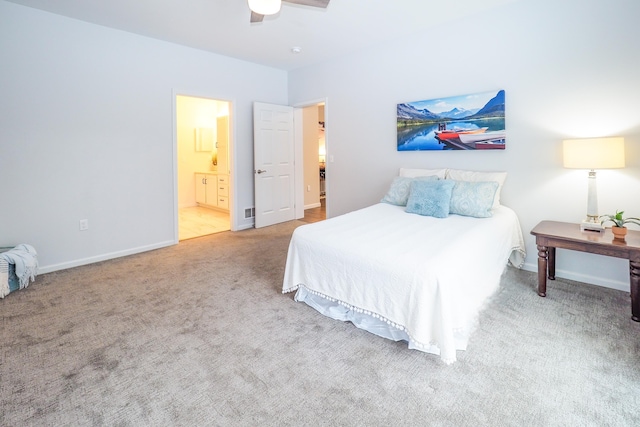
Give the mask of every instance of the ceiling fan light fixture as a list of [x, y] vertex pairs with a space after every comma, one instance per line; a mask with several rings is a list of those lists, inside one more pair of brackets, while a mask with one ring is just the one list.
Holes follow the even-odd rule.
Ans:
[[275, 14], [279, 12], [281, 7], [281, 0], [248, 0], [248, 4], [250, 9], [254, 12], [258, 14], [265, 15], [271, 15]]

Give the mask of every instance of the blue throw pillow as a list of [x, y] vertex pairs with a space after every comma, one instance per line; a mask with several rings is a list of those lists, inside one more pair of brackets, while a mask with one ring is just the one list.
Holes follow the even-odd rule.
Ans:
[[445, 218], [449, 215], [451, 195], [455, 182], [450, 180], [439, 180], [437, 181], [413, 181], [411, 184], [409, 197], [405, 211], [409, 213], [414, 213], [426, 216], [432, 216], [438, 218]]
[[499, 185], [498, 182], [491, 181], [483, 182], [455, 181], [452, 180], [455, 184], [452, 191], [450, 206], [450, 213], [455, 214], [480, 218], [492, 217], [492, 209], [494, 201], [494, 197]]
[[415, 180], [438, 180], [437, 176], [407, 177], [398, 176], [394, 178], [390, 188], [386, 195], [382, 198], [381, 202], [387, 203], [400, 206], [406, 206], [409, 195], [411, 182]]

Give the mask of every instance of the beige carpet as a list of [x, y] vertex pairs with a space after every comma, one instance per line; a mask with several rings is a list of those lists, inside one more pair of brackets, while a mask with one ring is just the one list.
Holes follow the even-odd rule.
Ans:
[[506, 269], [500, 289], [481, 315], [479, 327], [455, 364], [446, 367], [437, 356], [406, 349], [406, 344], [387, 341], [344, 323], [326, 318], [280, 291], [287, 247], [292, 230], [301, 222], [292, 222], [264, 229], [228, 232], [191, 240], [165, 249], [39, 276], [29, 288], [0, 300], [2, 327], [0, 334], [0, 425], [5, 426], [174, 426], [424, 426], [524, 426], [636, 426], [640, 424], [640, 324], [631, 321], [628, 293], [560, 280], [550, 282], [546, 299], [535, 295], [535, 273]]

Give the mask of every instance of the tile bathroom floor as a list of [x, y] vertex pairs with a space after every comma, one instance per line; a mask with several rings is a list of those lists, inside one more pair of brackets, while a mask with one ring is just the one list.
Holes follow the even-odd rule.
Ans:
[[179, 240], [184, 240], [230, 230], [230, 218], [229, 213], [197, 206], [179, 209]]

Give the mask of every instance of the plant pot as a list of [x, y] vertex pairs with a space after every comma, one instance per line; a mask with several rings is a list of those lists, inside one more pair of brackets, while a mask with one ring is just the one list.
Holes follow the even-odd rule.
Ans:
[[613, 226], [611, 229], [615, 239], [620, 240], [625, 240], [625, 237], [627, 233], [627, 228], [625, 227], [621, 227]]

